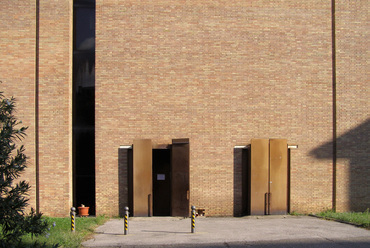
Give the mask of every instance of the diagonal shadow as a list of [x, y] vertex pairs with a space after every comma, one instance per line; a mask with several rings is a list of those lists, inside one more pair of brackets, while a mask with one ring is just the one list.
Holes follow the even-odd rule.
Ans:
[[[337, 187], [348, 187], [348, 191], [349, 211], [365, 211], [370, 205], [370, 145], [369, 136], [370, 138], [370, 118], [361, 124], [337, 137], [336, 142], [337, 153], [336, 153], [338, 173], [346, 173], [346, 169], [348, 172], [348, 184], [344, 181], [339, 181], [337, 176]], [[325, 160], [333, 160], [333, 141], [330, 141], [310, 151], [309, 155], [318, 159]], [[349, 164], [348, 168], [338, 159], [349, 159]], [[337, 201], [346, 201], [341, 195], [337, 195]]]

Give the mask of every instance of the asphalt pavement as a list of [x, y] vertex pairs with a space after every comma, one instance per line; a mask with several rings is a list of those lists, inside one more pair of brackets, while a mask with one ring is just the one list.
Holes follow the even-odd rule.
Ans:
[[128, 227], [128, 234], [124, 236], [124, 219], [112, 219], [96, 229], [94, 237], [82, 243], [83, 247], [152, 247], [222, 247], [283, 248], [308, 247], [319, 248], [323, 247], [338, 248], [354, 247], [359, 248], [370, 248], [370, 231], [353, 225], [330, 221], [308, 216], [295, 216], [286, 215], [282, 216], [253, 216], [236, 218], [230, 217], [208, 217], [198, 217], [195, 221], [195, 233], [191, 233], [191, 218], [163, 217], [135, 217], [129, 218]]

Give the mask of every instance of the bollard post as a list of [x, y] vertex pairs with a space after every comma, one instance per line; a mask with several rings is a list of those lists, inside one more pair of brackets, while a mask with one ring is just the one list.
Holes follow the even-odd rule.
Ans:
[[195, 233], [195, 211], [196, 207], [195, 206], [191, 206], [191, 233]]
[[129, 208], [127, 206], [123, 209], [125, 210], [124, 221], [124, 235], [127, 235], [128, 233], [128, 220], [129, 212]]
[[71, 214], [70, 212], [71, 218], [71, 231], [74, 232], [75, 232], [75, 225], [76, 209], [77, 208], [73, 207], [71, 209]]

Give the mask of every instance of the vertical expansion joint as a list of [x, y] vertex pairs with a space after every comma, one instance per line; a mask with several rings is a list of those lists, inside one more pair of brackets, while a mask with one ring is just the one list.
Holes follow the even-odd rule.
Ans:
[[332, 10], [331, 8], [332, 14], [332, 92], [333, 116], [332, 120], [333, 130], [333, 164], [332, 187], [332, 208], [335, 212], [336, 208], [336, 177], [337, 164], [336, 166], [337, 160], [337, 126], [336, 124], [337, 120], [336, 93], [337, 95], [336, 88], [336, 21], [336, 17], [335, 15], [336, 11], [335, 0], [332, 0], [331, 4]]
[[35, 34], [36, 37], [35, 42], [35, 177], [36, 185], [35, 189], [36, 193], [36, 212], [39, 213], [40, 211], [40, 198], [39, 191], [40, 191], [39, 187], [40, 183], [39, 174], [39, 40], [40, 18], [40, 0], [36, 0], [36, 18], [35, 23], [36, 21]]

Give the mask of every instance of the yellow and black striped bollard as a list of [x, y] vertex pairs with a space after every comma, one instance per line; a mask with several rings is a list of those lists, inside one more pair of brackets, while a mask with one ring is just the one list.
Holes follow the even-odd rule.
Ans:
[[129, 208], [127, 206], [123, 209], [125, 210], [124, 221], [124, 235], [127, 235], [128, 233], [128, 220], [129, 212]]
[[75, 224], [76, 208], [74, 207], [71, 208], [71, 214], [70, 212], [71, 218], [71, 231], [74, 232], [75, 232]]
[[192, 209], [191, 212], [191, 233], [195, 233], [195, 211], [196, 207], [194, 206], [192, 206], [191, 209]]

